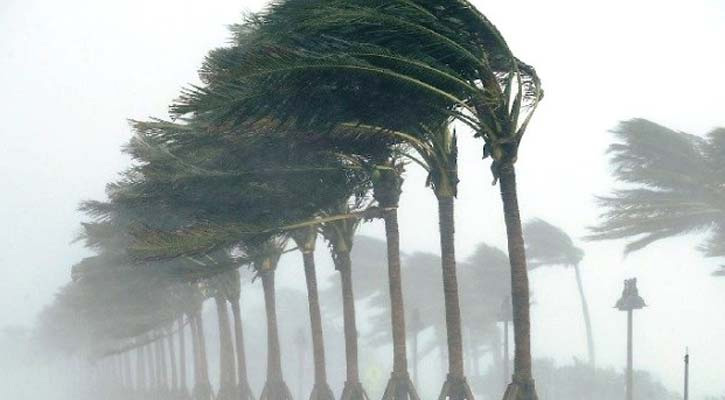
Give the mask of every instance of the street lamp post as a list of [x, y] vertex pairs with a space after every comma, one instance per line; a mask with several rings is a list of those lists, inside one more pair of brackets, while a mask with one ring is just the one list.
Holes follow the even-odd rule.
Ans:
[[686, 352], [684, 360], [685, 367], [684, 386], [684, 400], [689, 400], [689, 358], [690, 360], [689, 353], [689, 349], [687, 349]]
[[624, 289], [621, 297], [616, 303], [615, 308], [627, 312], [627, 366], [626, 375], [625, 400], [633, 400], [633, 338], [633, 311], [645, 307], [646, 305], [643, 299], [639, 295], [637, 287], [637, 281], [635, 277], [634, 279], [624, 280]]

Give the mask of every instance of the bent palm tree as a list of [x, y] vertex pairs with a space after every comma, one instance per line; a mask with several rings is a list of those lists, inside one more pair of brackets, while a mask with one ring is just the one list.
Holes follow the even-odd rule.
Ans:
[[582, 250], [574, 245], [573, 241], [563, 230], [540, 219], [535, 219], [525, 223], [524, 232], [527, 242], [527, 251], [529, 258], [529, 268], [550, 265], [560, 265], [574, 268], [575, 276], [582, 309], [582, 315], [585, 326], [589, 361], [592, 367], [596, 367], [595, 349], [590, 315], [579, 266], [584, 254]]
[[393, 342], [393, 372], [383, 395], [383, 400], [418, 400], [418, 395], [408, 372], [405, 319], [400, 254], [400, 238], [397, 212], [402, 186], [402, 165], [394, 159], [391, 159], [388, 165], [377, 169], [373, 179], [373, 195], [382, 209], [385, 227], [387, 254], [391, 321]]
[[615, 190], [611, 195], [599, 197], [598, 202], [603, 209], [599, 224], [591, 229], [590, 240], [630, 239], [625, 248], [625, 253], [639, 250], [658, 240], [698, 231], [704, 231], [715, 227], [709, 239], [701, 248], [707, 256], [720, 256], [725, 255], [721, 232], [725, 226], [725, 182], [723, 178], [723, 160], [725, 156], [725, 129], [715, 129], [705, 138], [675, 131], [643, 119], [634, 119], [623, 122], [612, 132], [619, 141], [609, 146], [614, 177], [619, 181], [636, 187]]
[[272, 237], [257, 245], [248, 246], [247, 250], [254, 260], [253, 267], [262, 281], [267, 321], [267, 372], [265, 385], [259, 400], [291, 400], [292, 396], [283, 378], [279, 334], [276, 307], [275, 284], [275, 271], [279, 260], [286, 244], [286, 239]]
[[[350, 255], [352, 249], [354, 236], [360, 221], [358, 218], [327, 222], [322, 225], [322, 233], [329, 244], [335, 268], [340, 274], [342, 293], [346, 367], [346, 380], [344, 384], [341, 400], [368, 400], [367, 394], [362, 386], [359, 373], [358, 352], [358, 338], [355, 309], [355, 302], [352, 283], [352, 265]], [[347, 214], [350, 210], [348, 205], [344, 205], [338, 211]]]
[[220, 364], [219, 389], [215, 399], [224, 400], [236, 400], [235, 367], [234, 350], [227, 306], [228, 290], [225, 286], [229, 285], [229, 280], [237, 277], [232, 274], [224, 273], [211, 278], [214, 292], [213, 298], [215, 302], [217, 313], [219, 340], [219, 356]]
[[334, 396], [327, 381], [327, 377], [324, 344], [324, 339], [315, 264], [314, 253], [317, 237], [317, 229], [313, 227], [299, 229], [290, 234], [302, 254], [308, 301], [313, 352], [314, 370], [314, 383], [311, 395], [309, 400], [333, 400]]
[[234, 270], [229, 273], [231, 275], [228, 282], [227, 300], [230, 302], [233, 316], [235, 344], [237, 365], [237, 395], [239, 400], [254, 400], [254, 396], [248, 381], [246, 356], [240, 304], [241, 294], [241, 275], [238, 270]]

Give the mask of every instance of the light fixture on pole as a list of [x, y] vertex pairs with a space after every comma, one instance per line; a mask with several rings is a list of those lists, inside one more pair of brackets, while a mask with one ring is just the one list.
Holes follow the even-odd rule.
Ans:
[[625, 400], [633, 400], [633, 345], [632, 341], [633, 331], [633, 311], [644, 308], [646, 305], [642, 297], [639, 295], [637, 287], [637, 278], [624, 280], [624, 289], [621, 297], [614, 306], [621, 311], [626, 311], [628, 320], [627, 329], [627, 366], [626, 375]]

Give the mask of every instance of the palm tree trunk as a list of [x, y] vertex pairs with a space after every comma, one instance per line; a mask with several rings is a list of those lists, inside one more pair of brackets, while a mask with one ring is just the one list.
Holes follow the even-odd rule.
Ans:
[[336, 268], [340, 273], [342, 290], [344, 335], [346, 356], [346, 381], [344, 385], [341, 400], [367, 400], [367, 395], [361, 384], [359, 376], [358, 349], [355, 307], [352, 280], [352, 264], [349, 251], [336, 251], [334, 259]]
[[452, 196], [442, 196], [438, 198], [439, 208], [439, 222], [444, 295], [447, 338], [449, 375], [453, 378], [462, 380], [464, 376], [461, 318], [458, 289], [456, 267], [454, 239], [454, 200]]
[[187, 383], [186, 358], [185, 324], [184, 324], [183, 315], [178, 318], [179, 346], [179, 378], [180, 383], [179, 385], [182, 398], [186, 398], [188, 391]]
[[276, 309], [275, 278], [273, 271], [262, 272], [262, 281], [265, 299], [265, 306], [267, 322], [268, 351], [267, 352], [267, 380], [282, 380], [281, 357]]
[[356, 320], [352, 278], [351, 261], [349, 251], [336, 254], [339, 261], [337, 266], [340, 273], [342, 290], [344, 332], [346, 356], [346, 376], [347, 382], [354, 384], [359, 382], [359, 371], [358, 356]]
[[241, 318], [240, 299], [234, 299], [231, 303], [234, 325], [237, 363], [237, 376], [239, 395], [240, 400], [253, 400], [253, 397], [251, 389], [249, 385], [246, 360], [244, 340], [242, 322]]
[[158, 382], [157, 378], [153, 352], [153, 344], [149, 342], [146, 353], [147, 357], [147, 363], [149, 379], [149, 387], [150, 391], [155, 392], [158, 387]]
[[161, 391], [163, 387], [163, 383], [161, 369], [162, 371], [161, 364], [161, 358], [159, 353], [158, 338], [153, 344], [153, 353], [155, 369], [154, 372], [156, 379], [156, 387], [158, 391]]
[[499, 169], [500, 187], [507, 233], [508, 247], [511, 269], [511, 285], [515, 350], [514, 351], [514, 373], [513, 382], [508, 388], [504, 398], [508, 400], [534, 400], [538, 398], [535, 390], [532, 372], [530, 317], [529, 306], [530, 308], [528, 273], [522, 228], [518, 205], [515, 170], [513, 163], [504, 163]]
[[143, 393], [146, 389], [146, 380], [145, 363], [144, 346], [140, 346], [137, 348], [136, 357], [137, 370], [136, 375], [136, 391]]
[[200, 364], [200, 376], [205, 384], [208, 384], [209, 380], [208, 371], [208, 365], [206, 347], [205, 337], [203, 323], [203, 318], [200, 311], [195, 319], [197, 326], [199, 344]]
[[306, 285], [307, 288], [309, 312], [310, 316], [311, 338], [313, 350], [314, 378], [314, 383], [312, 393], [310, 397], [311, 400], [332, 400], [334, 397], [327, 381], [326, 362], [325, 358], [324, 339], [316, 274], [316, 268], [313, 249], [306, 249], [302, 251]]
[[203, 318], [200, 308], [195, 314], [196, 314], [193, 320], [196, 326], [198, 353], [198, 357], [199, 379], [196, 383], [194, 396], [195, 400], [208, 400], [212, 397], [210, 381], [209, 382], [207, 355], [206, 349], [205, 336], [203, 326]]
[[583, 286], [579, 265], [575, 263], [574, 267], [577, 285], [581, 302], [582, 314], [584, 320], [587, 338], [588, 354], [591, 367], [596, 369], [596, 364], [595, 349], [591, 322], [588, 304]]
[[402, 281], [400, 259], [399, 231], [397, 213], [397, 209], [393, 208], [384, 212], [384, 217], [386, 236], [388, 268], [389, 291], [391, 306], [391, 321], [393, 341], [393, 372], [397, 374], [407, 374], [408, 370], [406, 348], [405, 325], [404, 304], [402, 289]]
[[157, 341], [157, 347], [160, 370], [160, 382], [163, 390], [166, 391], [168, 390], [168, 374], [166, 360], [166, 354], [163, 335], [162, 337], [160, 333], [160, 337]]
[[122, 356], [123, 363], [124, 367], [125, 383], [126, 388], [130, 390], [133, 388], [133, 379], [131, 371], [131, 365], [130, 356], [129, 352], [124, 352]]
[[191, 340], [192, 348], [193, 368], [194, 386], [198, 385], [201, 381], [200, 356], [199, 347], [198, 332], [196, 326], [195, 318], [194, 314], [189, 314], [188, 316], [190, 323]]
[[231, 334], [229, 317], [225, 298], [221, 294], [214, 297], [217, 310], [218, 323], [220, 346], [220, 379], [219, 390], [216, 398], [220, 400], [231, 400], [235, 392], [235, 368], [234, 351]]
[[292, 397], [286, 384], [283, 379], [281, 364], [281, 355], [276, 310], [275, 279], [274, 270], [269, 271], [263, 271], [260, 273], [262, 281], [265, 300], [265, 307], [267, 322], [267, 381], [264, 389], [259, 400], [288, 400]]
[[383, 395], [383, 399], [390, 400], [401, 400], [412, 399], [417, 400], [418, 396], [413, 383], [410, 378], [408, 370], [405, 319], [400, 256], [400, 239], [397, 212], [397, 207], [389, 207], [384, 210], [383, 216], [385, 224], [387, 251], [389, 291], [391, 308], [391, 325], [393, 340], [393, 372]]
[[419, 367], [419, 345], [418, 340], [419, 332], [416, 330], [413, 334], [412, 344], [413, 364], [413, 377], [414, 385], [419, 385], [419, 375], [418, 371]]
[[169, 333], [167, 340], [169, 355], [170, 365], [171, 389], [173, 393], [177, 393], [178, 389], [177, 366], [176, 362], [176, 358], [174, 344], [174, 336], [173, 329], [171, 326], [168, 331]]

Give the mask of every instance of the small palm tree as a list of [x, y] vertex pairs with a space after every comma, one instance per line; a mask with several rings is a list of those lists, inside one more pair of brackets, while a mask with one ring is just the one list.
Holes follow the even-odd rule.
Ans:
[[596, 366], [595, 348], [588, 304], [582, 282], [580, 269], [579, 265], [584, 256], [583, 250], [575, 246], [571, 238], [563, 230], [540, 219], [533, 219], [525, 224], [524, 232], [527, 242], [527, 252], [530, 269], [542, 266], [553, 266], [557, 265], [574, 268], [576, 282], [581, 303], [583, 317], [586, 333], [589, 361], [592, 367]]

